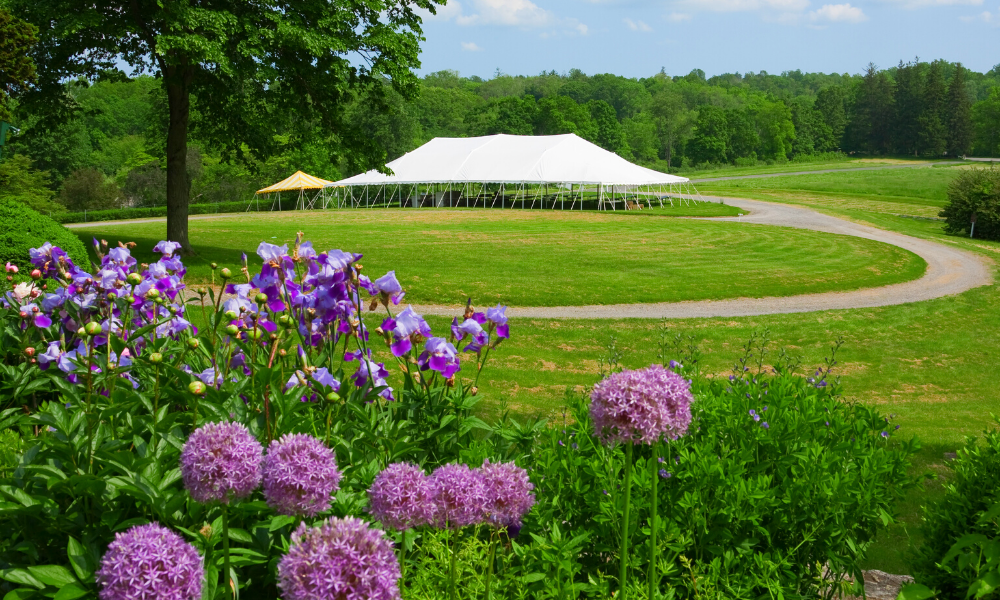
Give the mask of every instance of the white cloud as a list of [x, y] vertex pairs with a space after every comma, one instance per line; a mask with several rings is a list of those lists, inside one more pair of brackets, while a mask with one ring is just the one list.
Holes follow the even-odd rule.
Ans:
[[637, 20], [635, 21], [629, 18], [624, 18], [623, 21], [630, 30], [634, 31], [638, 31], [649, 32], [653, 29], [647, 24], [642, 21]]
[[545, 27], [553, 24], [556, 20], [553, 14], [535, 4], [530, 0], [473, 0], [472, 4], [477, 12], [470, 15], [460, 15], [456, 17], [456, 22], [460, 25], [494, 24], [523, 27]]
[[844, 4], [827, 4], [815, 11], [810, 12], [809, 16], [812, 21], [860, 23], [868, 19], [861, 8], [853, 6], [849, 3]]
[[912, 9], [936, 6], [981, 6], [984, 0], [885, 0], [887, 2], [900, 5], [906, 8]]
[[676, 23], [691, 20], [692, 16], [687, 13], [683, 13], [673, 12], [665, 16], [665, 20]]
[[994, 14], [989, 11], [984, 11], [978, 15], [972, 16], [963, 16], [959, 19], [966, 22], [976, 22], [978, 21], [995, 26], [1000, 26], [1000, 11]]
[[802, 11], [809, 6], [809, 0], [682, 0], [682, 4], [693, 9], [717, 12], [732, 12], [774, 10], [788, 12]]
[[589, 30], [588, 25], [578, 22], [574, 19], [570, 21], [576, 24], [572, 27], [581, 35], [587, 35]]
[[479, 46], [474, 42], [461, 42], [461, 46], [464, 51], [476, 52], [484, 50]]

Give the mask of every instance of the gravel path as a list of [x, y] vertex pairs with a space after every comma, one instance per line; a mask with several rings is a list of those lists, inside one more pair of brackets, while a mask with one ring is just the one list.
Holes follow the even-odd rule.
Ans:
[[[911, 164], [884, 165], [868, 167], [848, 168], [837, 168], [818, 170], [791, 172], [782, 172], [776, 173], [721, 177], [698, 179], [691, 178], [691, 183], [697, 184], [697, 183], [721, 181], [764, 178], [779, 177], [801, 175], [808, 175], [832, 173], [866, 171], [893, 169], [929, 167], [941, 165], [949, 165], [966, 164], [962, 161], [944, 161], [942, 162]], [[968, 159], [971, 160], [989, 160], [987, 159]]]
[[[916, 280], [887, 286], [844, 292], [830, 292], [786, 297], [742, 298], [721, 300], [666, 303], [549, 307], [510, 307], [507, 314], [512, 317], [549, 319], [554, 318], [668, 318], [735, 317], [874, 307], [910, 303], [961, 293], [970, 289], [992, 283], [992, 271], [980, 257], [942, 244], [850, 222], [801, 207], [745, 199], [712, 197], [706, 196], [702, 199], [726, 203], [750, 211], [749, 215], [740, 217], [712, 218], [744, 224], [760, 224], [790, 227], [854, 236], [891, 244], [910, 251], [924, 259], [928, 265], [924, 276]], [[414, 305], [414, 310], [422, 314], [453, 315], [461, 311], [460, 307]]]

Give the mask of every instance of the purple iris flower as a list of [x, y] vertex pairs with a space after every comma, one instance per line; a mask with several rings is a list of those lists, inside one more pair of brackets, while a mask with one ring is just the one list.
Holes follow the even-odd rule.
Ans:
[[373, 296], [379, 295], [384, 305], [390, 298], [394, 305], [398, 305], [401, 300], [405, 296], [405, 292], [396, 278], [394, 270], [389, 272], [373, 282], [360, 279], [362, 286]]
[[37, 359], [41, 370], [47, 370], [51, 363], [58, 362], [63, 354], [60, 346], [60, 342], [54, 341], [49, 343], [48, 347], [45, 353], [38, 355]]
[[420, 315], [414, 312], [410, 305], [393, 319], [388, 319], [383, 324], [383, 329], [390, 326], [394, 341], [391, 347], [392, 354], [397, 357], [403, 356], [411, 350], [413, 341], [419, 341], [419, 337], [426, 338], [431, 337], [431, 330], [425, 319]]
[[65, 373], [72, 373], [77, 370], [78, 366], [76, 361], [87, 355], [87, 345], [81, 342], [77, 349], [71, 350], [60, 355], [57, 360], [57, 366]]
[[340, 387], [340, 382], [334, 378], [327, 368], [323, 367], [324, 368], [317, 368], [312, 374], [312, 379], [317, 383], [325, 387], [330, 388], [334, 391], [339, 391]]
[[106, 262], [112, 262], [119, 266], [127, 268], [134, 266], [137, 262], [128, 249], [123, 247], [116, 247], [111, 249], [106, 257]]
[[319, 262], [328, 266], [336, 270], [341, 270], [346, 268], [361, 259], [363, 255], [361, 254], [344, 252], [339, 250], [331, 250], [318, 257]]
[[509, 330], [508, 319], [505, 314], [507, 307], [499, 304], [496, 307], [487, 309], [486, 314], [486, 319], [496, 325], [496, 332], [498, 337], [504, 339], [509, 339]]
[[32, 303], [21, 306], [21, 310], [32, 316], [34, 326], [44, 329], [51, 326], [52, 322], [49, 316]]
[[299, 259], [310, 259], [315, 258], [317, 254], [312, 245], [312, 242], [307, 241], [300, 244], [297, 251]]
[[450, 378], [460, 370], [460, 366], [456, 348], [444, 338], [432, 337], [425, 343], [425, 351], [418, 357], [418, 365], [422, 371], [429, 369], [437, 371], [445, 378]]
[[395, 400], [392, 394], [393, 390], [387, 384], [385, 377], [388, 377], [389, 373], [385, 368], [383, 363], [376, 363], [369, 358], [359, 357], [360, 361], [359, 367], [356, 372], [352, 377], [356, 387], [363, 387], [368, 384], [370, 378], [372, 388], [386, 387], [378, 394], [384, 398], [391, 401]]
[[181, 249], [181, 244], [175, 242], [163, 240], [156, 244], [153, 249], [154, 252], [158, 252], [164, 255], [171, 256], [178, 250]]
[[458, 325], [457, 319], [453, 320], [452, 331], [457, 341], [461, 342], [467, 336], [471, 336], [471, 342], [462, 350], [468, 352], [474, 352], [478, 353], [488, 342], [488, 336], [480, 324], [474, 318], [470, 318]]
[[287, 257], [288, 248], [287, 244], [280, 246], [261, 241], [256, 253], [262, 258], [265, 263], [273, 263], [280, 264], [283, 258]]
[[195, 376], [206, 384], [217, 388], [220, 387], [223, 381], [223, 377], [222, 372], [215, 367], [210, 367]]

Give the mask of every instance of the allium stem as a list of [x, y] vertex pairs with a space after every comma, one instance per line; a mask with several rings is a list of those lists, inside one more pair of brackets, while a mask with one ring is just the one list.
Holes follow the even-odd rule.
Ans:
[[457, 600], [457, 568], [456, 564], [457, 544], [458, 530], [449, 528], [449, 541], [451, 541], [450, 568], [450, 594], [451, 600]]
[[491, 537], [488, 558], [488, 565], [485, 582], [486, 600], [492, 600], [492, 591], [491, 587], [495, 563], [495, 554], [497, 542]]
[[622, 535], [620, 547], [620, 555], [619, 600], [624, 600], [626, 595], [627, 579], [630, 510], [630, 500], [632, 479], [631, 474], [633, 458], [633, 443], [626, 443], [625, 473], [623, 506], [622, 513]]
[[224, 562], [224, 583], [229, 597], [235, 597], [235, 590], [232, 589], [231, 582], [230, 550], [229, 545], [228, 506], [229, 505], [223, 503], [222, 508], [223, 540]]
[[649, 460], [650, 464], [651, 490], [650, 503], [650, 535], [648, 581], [648, 600], [655, 600], [655, 596], [658, 586], [657, 543], [658, 493], [658, 463], [656, 459], [658, 455], [659, 444], [655, 444], [652, 448], [653, 451]]

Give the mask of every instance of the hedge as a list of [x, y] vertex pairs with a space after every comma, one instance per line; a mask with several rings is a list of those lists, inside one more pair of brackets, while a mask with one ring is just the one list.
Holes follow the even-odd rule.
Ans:
[[75, 263], [86, 268], [89, 264], [88, 255], [82, 242], [71, 232], [52, 219], [39, 213], [23, 204], [9, 199], [0, 199], [0, 264], [13, 263], [20, 267], [23, 275], [29, 272], [29, 249], [38, 247], [47, 241], [67, 252]]
[[[156, 207], [115, 209], [67, 213], [52, 217], [62, 223], [76, 223], [163, 217], [167, 216], [167, 206], [158, 206]], [[198, 204], [189, 205], [189, 215], [194, 215], [224, 213], [237, 213], [246, 211], [249, 203], [245, 201]], [[293, 199], [283, 202], [282, 211], [294, 210], [297, 203]], [[261, 202], [261, 210], [271, 210], [270, 203]]]
[[[948, 189], [948, 202], [939, 214], [946, 219], [946, 231], [953, 234], [970, 235], [979, 239], [1000, 240], [1000, 167], [966, 169], [953, 180]], [[974, 214], [976, 218], [974, 229], [971, 222]]]

